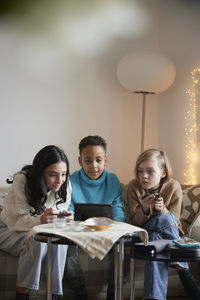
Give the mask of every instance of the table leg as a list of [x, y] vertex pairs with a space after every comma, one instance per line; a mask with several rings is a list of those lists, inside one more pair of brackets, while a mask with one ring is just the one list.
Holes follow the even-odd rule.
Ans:
[[51, 300], [51, 261], [52, 239], [51, 237], [48, 237], [47, 244], [47, 250], [48, 248], [47, 253], [47, 300]]
[[130, 260], [130, 300], [134, 300], [135, 286], [135, 260], [136, 259], [132, 258]]
[[119, 293], [119, 288], [117, 287], [119, 287], [118, 283], [119, 265], [119, 245], [118, 243], [116, 244], [115, 245], [114, 251], [115, 249], [114, 256], [114, 280], [115, 294], [115, 298], [113, 299], [118, 300], [119, 296], [118, 297]]
[[120, 239], [119, 256], [119, 271], [118, 269], [119, 277], [119, 300], [123, 300], [123, 280], [124, 258], [124, 239], [122, 238]]

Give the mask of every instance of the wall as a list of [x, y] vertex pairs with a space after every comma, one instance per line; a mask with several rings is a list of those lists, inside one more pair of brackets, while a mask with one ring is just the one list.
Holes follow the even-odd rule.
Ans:
[[[135, 49], [149, 49], [159, 51], [169, 56], [175, 63], [177, 70], [176, 82], [169, 90], [160, 95], [148, 96], [147, 107], [147, 120], [145, 148], [160, 146], [166, 150], [175, 167], [175, 177], [181, 181], [183, 177], [184, 155], [184, 117], [187, 101], [186, 90], [191, 84], [190, 72], [197, 62], [199, 46], [196, 35], [198, 22], [197, 14], [194, 7], [188, 11], [185, 5], [180, 5], [181, 1], [168, 1], [168, 7], [164, 0], [136, 1], [121, 0], [117, 1], [88, 1], [84, 2], [84, 7], [80, 6], [82, 2], [60, 1], [59, 5], [53, 6], [54, 1], [48, 1], [48, 7], [39, 2], [23, 11], [23, 15], [18, 12], [6, 15], [1, 15], [0, 24], [0, 88], [1, 92], [0, 107], [0, 134], [1, 138], [0, 163], [0, 185], [5, 185], [5, 179], [17, 171], [25, 164], [31, 163], [34, 156], [39, 149], [48, 144], [55, 144], [61, 146], [66, 152], [70, 160], [71, 172], [78, 168], [78, 144], [81, 138], [89, 134], [100, 134], [107, 140], [109, 160], [108, 169], [117, 173], [121, 181], [128, 182], [133, 175], [133, 167], [140, 150], [141, 108], [142, 103], [140, 95], [132, 94], [121, 87], [116, 77], [117, 64], [122, 56]], [[195, 47], [191, 46], [189, 55], [188, 38], [190, 43], [196, 42]], [[186, 22], [185, 17], [189, 18], [193, 22]], [[177, 26], [176, 22], [180, 22], [176, 33]], [[79, 2], [79, 6], [74, 5]], [[181, 39], [179, 34], [181, 30]]]
[[[25, 14], [1, 18], [0, 35], [0, 45], [1, 49], [0, 66], [1, 108], [0, 112], [1, 132], [1, 153], [0, 184], [4, 186], [6, 177], [11, 175], [24, 165], [32, 162], [33, 157], [40, 148], [48, 144], [55, 144], [61, 146], [66, 152], [70, 160], [71, 172], [78, 168], [78, 144], [81, 138], [89, 134], [100, 134], [107, 140], [109, 160], [108, 169], [117, 173], [123, 182], [128, 182], [132, 176], [134, 161], [140, 150], [140, 125], [141, 101], [140, 97], [125, 90], [119, 85], [116, 76], [116, 70], [117, 64], [122, 55], [131, 49], [130, 45], [135, 40], [123, 34], [122, 29], [127, 30], [126, 18], [116, 32], [112, 32], [112, 25], [109, 17], [112, 17], [112, 22], [116, 23], [119, 12], [116, 5], [111, 0], [91, 9], [90, 13], [82, 12], [76, 7], [69, 7], [67, 1], [63, 1], [62, 10], [52, 12], [50, 4], [47, 19], [45, 13], [47, 7], [29, 7]], [[76, 26], [81, 22], [83, 17], [86, 30], [80, 33], [82, 26], [76, 30]], [[100, 28], [105, 22], [108, 30], [102, 33]], [[153, 140], [156, 140], [156, 121], [154, 127]], [[94, 23], [95, 32], [92, 31], [89, 20]], [[67, 16], [71, 18], [71, 23], [65, 24]], [[94, 14], [99, 22], [92, 19]], [[137, 34], [130, 28], [130, 33]], [[119, 9], [122, 2], [119, 0]], [[108, 17], [104, 14], [109, 12]]]
[[[186, 161], [185, 146], [188, 142], [185, 133], [186, 122], [185, 118], [189, 109], [189, 96], [186, 92], [192, 88], [192, 77], [191, 72], [195, 69], [200, 67], [200, 57], [199, 53], [200, 47], [199, 33], [200, 23], [199, 15], [200, 11], [200, 1], [162, 1], [162, 3], [159, 7], [164, 13], [159, 15], [159, 47], [161, 52], [165, 52], [174, 61], [176, 68], [176, 80], [169, 90], [159, 96], [159, 145], [167, 151], [173, 166], [174, 171], [174, 175], [182, 184], [186, 179], [183, 174], [188, 166]], [[196, 173], [196, 179], [199, 180], [200, 171], [198, 169]], [[198, 154], [200, 149], [198, 144], [197, 148]]]

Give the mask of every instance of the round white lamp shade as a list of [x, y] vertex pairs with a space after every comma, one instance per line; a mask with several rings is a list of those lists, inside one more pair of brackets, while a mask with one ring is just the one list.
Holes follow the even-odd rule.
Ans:
[[141, 92], [160, 93], [167, 89], [171, 86], [175, 79], [176, 71], [175, 67], [172, 61], [168, 58], [161, 54], [153, 52], [148, 51], [139, 51], [137, 52], [132, 52], [127, 55], [121, 59], [118, 65], [117, 70], [117, 75], [118, 79], [122, 86], [129, 90], [133, 92]]

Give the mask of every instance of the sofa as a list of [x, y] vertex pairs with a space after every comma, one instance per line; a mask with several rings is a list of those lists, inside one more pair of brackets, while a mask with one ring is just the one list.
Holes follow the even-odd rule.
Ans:
[[[96, 299], [106, 299], [106, 289], [108, 266], [111, 258], [108, 254], [101, 262], [97, 259], [92, 259], [82, 250], [75, 247], [70, 248], [68, 259], [73, 259], [74, 251], [78, 251], [79, 258], [82, 268], [89, 300]], [[200, 241], [200, 185], [194, 185], [192, 186], [182, 186], [183, 194], [183, 202], [181, 214], [181, 222], [185, 233]], [[10, 255], [0, 250], [0, 300], [9, 300], [14, 299], [15, 293], [16, 278], [18, 258]], [[186, 293], [176, 270], [169, 268], [168, 285], [168, 297], [182, 297], [186, 296]], [[136, 261], [135, 282], [135, 297], [142, 297], [143, 291], [144, 261]], [[130, 289], [129, 278], [129, 248], [127, 246], [125, 259], [124, 270], [125, 275], [124, 282], [124, 298], [129, 298]], [[45, 266], [43, 266], [43, 270], [41, 276], [40, 288], [39, 292], [32, 292], [30, 299], [34, 299], [41, 300], [45, 299], [46, 289], [46, 278], [44, 270]], [[69, 284], [66, 273], [63, 281], [64, 299], [71, 300], [73, 299], [73, 292]], [[192, 275], [200, 285], [200, 268], [199, 263], [190, 263], [190, 270]], [[8, 192], [9, 188], [3, 186], [0, 190], [0, 211], [3, 206], [3, 202], [5, 197]], [[127, 191], [127, 185], [122, 184], [124, 205], [126, 211]]]

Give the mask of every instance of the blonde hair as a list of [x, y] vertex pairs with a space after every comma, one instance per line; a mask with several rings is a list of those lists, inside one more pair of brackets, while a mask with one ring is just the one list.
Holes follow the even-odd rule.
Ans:
[[168, 158], [165, 153], [165, 152], [160, 150], [154, 149], [148, 149], [141, 153], [137, 159], [135, 167], [135, 175], [138, 180], [139, 180], [138, 175], [138, 168], [141, 163], [147, 160], [157, 159], [158, 162], [160, 167], [161, 168], [165, 169], [166, 173], [166, 176], [161, 179], [162, 184], [163, 183], [167, 181], [169, 181], [172, 176], [172, 168]]

